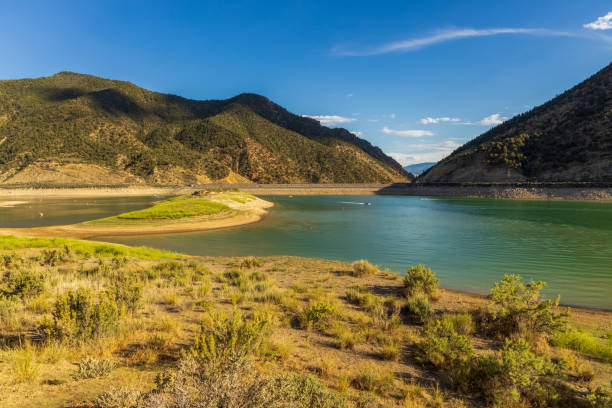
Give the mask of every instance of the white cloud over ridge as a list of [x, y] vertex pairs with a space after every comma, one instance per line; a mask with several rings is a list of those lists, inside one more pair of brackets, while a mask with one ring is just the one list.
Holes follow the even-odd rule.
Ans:
[[427, 118], [423, 118], [418, 121], [422, 124], [437, 124], [441, 122], [459, 122], [460, 120], [459, 118], [443, 117], [434, 118], [430, 117], [425, 117]]
[[432, 136], [435, 134], [429, 131], [423, 130], [394, 130], [389, 128], [385, 126], [382, 128], [382, 132], [386, 134], [402, 137], [417, 137]]
[[439, 43], [454, 40], [467, 38], [492, 36], [506, 34], [513, 34], [549, 36], [567, 36], [571, 35], [570, 33], [538, 28], [505, 28], [477, 29], [467, 28], [442, 31], [427, 37], [416, 38], [388, 43], [366, 49], [358, 49], [352, 50], [343, 48], [338, 46], [333, 48], [331, 52], [335, 55], [348, 56], [368, 56], [384, 54], [396, 52], [404, 52], [411, 51]]
[[612, 12], [608, 12], [605, 16], [599, 17], [598, 17], [596, 21], [589, 23], [583, 25], [584, 28], [586, 28], [594, 30], [607, 30], [612, 29]]
[[479, 125], [486, 126], [495, 126], [500, 124], [504, 122], [509, 118], [505, 117], [501, 117], [501, 114], [497, 113], [488, 116], [478, 122]]
[[446, 140], [438, 143], [422, 144], [417, 144], [406, 146], [407, 150], [413, 151], [413, 153], [408, 153], [392, 152], [388, 154], [404, 166], [412, 164], [427, 162], [435, 162], [439, 161], [450, 154], [456, 149], [462, 145], [451, 140]]
[[334, 126], [339, 124], [350, 123], [355, 121], [358, 119], [352, 118], [344, 117], [336, 115], [303, 115], [301, 116], [317, 120], [324, 126]]

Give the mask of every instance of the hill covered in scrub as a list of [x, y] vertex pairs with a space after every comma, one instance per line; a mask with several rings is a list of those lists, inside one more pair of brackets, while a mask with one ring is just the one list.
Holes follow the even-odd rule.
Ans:
[[315, 183], [406, 182], [413, 178], [398, 163], [368, 142], [343, 129], [332, 129], [322, 126], [315, 120], [294, 115], [261, 95], [243, 94], [227, 100], [200, 101], [149, 91], [130, 83], [67, 72], [43, 78], [0, 81], [0, 184], [169, 184], [178, 185], [213, 182]]
[[527, 112], [516, 116], [467, 143], [421, 176], [422, 182], [519, 182], [524, 181], [547, 182], [612, 182], [612, 64], [583, 82], [546, 103]]

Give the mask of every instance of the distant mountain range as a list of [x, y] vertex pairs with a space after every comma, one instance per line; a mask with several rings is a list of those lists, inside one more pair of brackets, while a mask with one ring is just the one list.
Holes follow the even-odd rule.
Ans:
[[436, 162], [423, 162], [425, 163], [421, 163], [404, 166], [404, 170], [405, 170], [417, 176], [419, 175], [430, 168], [436, 164]]
[[546, 182], [612, 182], [612, 64], [583, 82], [546, 103], [511, 119], [485, 133], [461, 147], [419, 177], [419, 181], [426, 182], [519, 182], [523, 181]]
[[261, 95], [242, 94], [227, 100], [200, 101], [149, 91], [130, 83], [63, 71], [50, 77], [0, 81], [0, 184], [118, 184], [135, 183], [180, 185], [213, 182], [320, 183], [408, 182], [414, 178], [401, 165], [365, 140], [359, 138], [345, 129], [330, 129], [311, 119], [294, 115]]

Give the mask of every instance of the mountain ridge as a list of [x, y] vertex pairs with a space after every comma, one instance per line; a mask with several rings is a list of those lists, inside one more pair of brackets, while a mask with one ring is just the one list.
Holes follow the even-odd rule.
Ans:
[[63, 71], [49, 77], [0, 81], [0, 184], [43, 182], [59, 184], [102, 181], [109, 183], [181, 184], [215, 182], [295, 183], [299, 182], [322, 183], [405, 182], [414, 178], [379, 148], [343, 129], [329, 129], [310, 119], [293, 114], [264, 96], [250, 93], [240, 94], [226, 100], [196, 100], [150, 91], [128, 82], [101, 78], [91, 75]]
[[462, 146], [419, 177], [420, 182], [612, 182], [612, 63], [580, 83], [548, 101], [493, 128]]

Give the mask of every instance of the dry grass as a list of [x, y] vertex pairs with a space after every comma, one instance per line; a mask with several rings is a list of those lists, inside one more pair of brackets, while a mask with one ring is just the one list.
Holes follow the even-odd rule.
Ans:
[[[353, 274], [351, 265], [339, 262], [290, 257], [236, 258], [187, 258], [174, 261], [128, 258], [127, 262], [77, 253], [53, 266], [39, 264], [40, 249], [23, 248], [12, 250], [19, 258], [15, 263], [46, 274], [44, 292], [29, 299], [0, 302], [0, 407], [38, 406], [42, 408], [81, 405], [115, 386], [147, 390], [152, 388], [155, 374], [175, 365], [181, 354], [191, 346], [205, 316], [213, 311], [228, 312], [237, 306], [247, 317], [255, 314], [269, 318], [271, 332], [256, 353], [256, 369], [265, 374], [283, 372], [314, 374], [330, 388], [347, 396], [352, 403], [371, 395], [386, 407], [479, 406], [478, 402], [469, 399], [463, 402], [443, 384], [435, 386], [437, 375], [416, 364], [410, 350], [419, 338], [419, 326], [400, 321], [403, 282], [387, 273]], [[104, 290], [117, 275], [134, 275], [144, 287], [137, 311], [122, 316], [116, 328], [105, 337], [77, 344], [54, 340], [41, 341], [37, 334], [42, 316], [50, 316], [59, 295], [80, 287], [87, 287], [94, 291]], [[467, 311], [483, 305], [485, 300], [441, 290], [439, 301], [431, 305], [433, 314], [451, 322], [458, 332], [473, 336], [473, 323], [467, 313], [449, 313]], [[602, 362], [587, 363], [570, 351], [563, 351], [571, 363], [572, 373], [590, 386], [595, 387], [612, 379], [612, 368]], [[109, 376], [80, 380], [73, 378], [76, 363], [89, 356], [98, 360], [110, 359], [117, 365]], [[599, 315], [593, 321], [597, 326], [612, 325], [610, 315]], [[482, 342], [477, 345], [486, 351], [496, 345]]]

